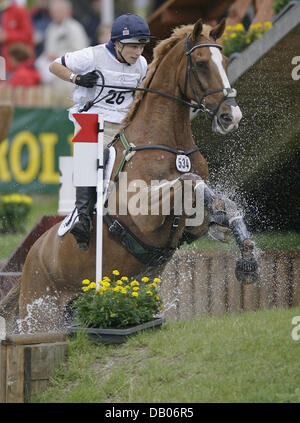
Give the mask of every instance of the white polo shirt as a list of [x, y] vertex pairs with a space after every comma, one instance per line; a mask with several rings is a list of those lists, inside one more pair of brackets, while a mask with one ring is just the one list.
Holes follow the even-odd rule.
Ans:
[[[125, 63], [119, 62], [115, 56], [106, 47], [104, 43], [96, 46], [87, 48], [73, 52], [66, 53], [64, 57], [66, 67], [76, 74], [84, 74], [96, 70], [100, 70], [104, 76], [105, 84], [129, 87], [138, 87], [146, 75], [147, 69], [147, 63], [144, 57], [140, 56], [135, 64], [129, 66]], [[126, 115], [134, 98], [134, 92], [124, 93], [119, 93], [120, 89], [107, 88], [105, 87], [100, 96], [101, 101], [92, 106], [87, 113], [102, 113], [104, 117], [104, 121], [115, 123], [120, 123]], [[72, 114], [77, 112], [85, 105], [87, 101], [92, 100], [96, 97], [101, 89], [101, 87], [86, 88], [80, 86], [76, 86], [73, 93], [73, 98], [75, 105], [69, 109], [69, 116], [70, 120], [74, 121]], [[101, 78], [98, 78], [98, 84], [102, 83]], [[60, 57], [55, 61], [62, 63]]]

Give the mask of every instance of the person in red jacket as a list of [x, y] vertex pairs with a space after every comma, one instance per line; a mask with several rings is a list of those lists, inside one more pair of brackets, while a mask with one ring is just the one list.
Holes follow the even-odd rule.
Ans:
[[0, 53], [4, 58], [6, 62], [6, 71], [11, 73], [12, 67], [8, 53], [9, 46], [12, 44], [21, 42], [29, 46], [33, 46], [33, 27], [30, 15], [26, 9], [15, 4], [10, 0], [0, 0]]
[[32, 48], [24, 44], [20, 43], [16, 43], [9, 47], [9, 57], [13, 70], [6, 82], [6, 85], [21, 86], [35, 86], [41, 84], [41, 76], [37, 69], [34, 66], [34, 56]]

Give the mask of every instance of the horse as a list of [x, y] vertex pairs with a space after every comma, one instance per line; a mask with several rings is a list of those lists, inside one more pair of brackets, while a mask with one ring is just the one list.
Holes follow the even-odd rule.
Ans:
[[[198, 109], [209, 115], [212, 121], [212, 130], [224, 135], [237, 128], [242, 115], [235, 99], [235, 90], [230, 87], [226, 72], [226, 60], [217, 41], [222, 35], [226, 25], [224, 19], [214, 27], [204, 24], [200, 18], [194, 25], [186, 25], [174, 29], [170, 37], [159, 42], [154, 49], [153, 60], [148, 68], [148, 72], [123, 123], [122, 129], [110, 145], [116, 149], [116, 159], [112, 174], [117, 202], [117, 210], [112, 217], [108, 207], [103, 226], [103, 275], [110, 275], [113, 269], [118, 269], [120, 273], [130, 277], [152, 269], [162, 268], [182, 242], [191, 242], [209, 231], [217, 240], [226, 241], [228, 232], [232, 232], [240, 249], [241, 256], [237, 265], [236, 275], [243, 282], [253, 282], [257, 274], [257, 264], [254, 254], [255, 246], [248, 233], [241, 215], [235, 203], [224, 196], [217, 196], [207, 184], [209, 174], [208, 165], [195, 143], [192, 134], [190, 120], [190, 108]], [[80, 251], [72, 234], [68, 233], [62, 237], [58, 236], [59, 223], [53, 226], [38, 239], [31, 248], [24, 264], [21, 280], [0, 303], [0, 314], [5, 315], [6, 308], [11, 313], [11, 304], [18, 302], [17, 316], [23, 324], [20, 331], [39, 330], [60, 330], [64, 327], [66, 307], [81, 290], [82, 279], [94, 280], [96, 261], [96, 232], [94, 227], [88, 251]], [[127, 178], [127, 186], [134, 181], [143, 181], [147, 188], [143, 195], [148, 198], [163, 185], [171, 188], [168, 199], [170, 206], [168, 213], [163, 213], [164, 194], [158, 196], [159, 213], [129, 213], [121, 215], [118, 211], [125, 196], [120, 177], [125, 174]], [[193, 226], [192, 219], [197, 213], [193, 207], [180, 213], [175, 212], [175, 199], [183, 202], [183, 185], [191, 184], [193, 205], [198, 194], [203, 200], [204, 216], [199, 224]], [[133, 199], [134, 192], [126, 192], [127, 204]], [[154, 180], [159, 182], [153, 189], [150, 182]], [[30, 328], [30, 320], [35, 322], [35, 329]]]

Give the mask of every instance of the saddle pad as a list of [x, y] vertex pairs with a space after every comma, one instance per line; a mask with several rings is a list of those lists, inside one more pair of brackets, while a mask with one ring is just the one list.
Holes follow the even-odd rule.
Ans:
[[[116, 156], [116, 152], [113, 146], [109, 148], [109, 157], [104, 169], [104, 173], [103, 177], [104, 181], [103, 196], [103, 205], [107, 199], [108, 191], [109, 184], [114, 165]], [[71, 229], [78, 215], [76, 206], [71, 213], [64, 219], [59, 227], [58, 232], [58, 236], [62, 237]]]

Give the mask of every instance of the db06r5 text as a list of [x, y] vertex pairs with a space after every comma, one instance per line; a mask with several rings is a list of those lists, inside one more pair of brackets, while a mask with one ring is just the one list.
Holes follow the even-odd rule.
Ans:
[[166, 418], [182, 418], [184, 417], [189, 418], [193, 417], [193, 408], [183, 408], [179, 407], [173, 408], [170, 407], [166, 408], [162, 407], [154, 408], [150, 407], [149, 411], [150, 413], [149, 417], [151, 418], [155, 417], [162, 418], [168, 417]]

